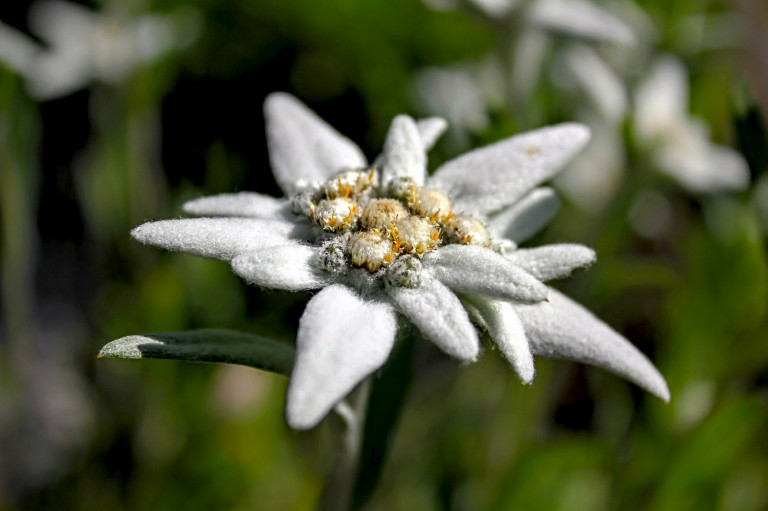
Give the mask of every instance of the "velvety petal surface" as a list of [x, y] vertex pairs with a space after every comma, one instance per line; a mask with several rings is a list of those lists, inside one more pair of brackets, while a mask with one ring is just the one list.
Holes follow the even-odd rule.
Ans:
[[439, 281], [457, 292], [528, 302], [539, 302], [547, 297], [548, 287], [501, 255], [488, 248], [470, 245], [446, 245], [424, 258], [424, 262]]
[[560, 200], [553, 189], [546, 187], [541, 187], [534, 189], [514, 204], [494, 215], [488, 220], [487, 225], [490, 232], [497, 238], [507, 238], [519, 243], [523, 242], [535, 234], [549, 222], [556, 214], [560, 206]]
[[386, 183], [394, 178], [401, 177], [411, 178], [417, 185], [423, 185], [426, 174], [426, 158], [425, 145], [415, 121], [407, 115], [398, 115], [393, 120], [389, 129], [382, 154], [378, 163], [381, 167], [382, 177], [382, 183]]
[[325, 286], [328, 282], [325, 276], [315, 263], [321, 251], [320, 248], [292, 242], [286, 245], [268, 248], [240, 255], [234, 258], [231, 263], [234, 272], [248, 282], [262, 287], [290, 291], [297, 291], [317, 289]]
[[306, 429], [314, 427], [325, 415], [359, 383], [385, 363], [395, 343], [397, 320], [394, 310], [386, 304], [364, 300], [349, 288], [339, 285], [333, 285], [323, 289], [310, 300], [301, 318], [297, 336], [296, 357], [289, 385], [286, 406], [286, 418], [291, 428]]
[[469, 301], [475, 307], [482, 318], [486, 329], [504, 357], [511, 365], [523, 383], [530, 384], [533, 380], [535, 372], [533, 357], [526, 336], [524, 328], [513, 307], [509, 302], [477, 296], [470, 296]]
[[413, 323], [417, 326], [424, 336], [449, 355], [464, 361], [474, 361], [478, 355], [480, 347], [477, 333], [460, 301], [453, 292], [437, 280], [427, 279], [419, 288], [397, 287], [389, 289], [388, 293], [396, 307]]
[[417, 120], [416, 125], [423, 145], [424, 151], [429, 151], [448, 128], [448, 122], [444, 119], [440, 117], [430, 117]]
[[539, 280], [544, 281], [566, 277], [571, 274], [573, 270], [591, 265], [596, 261], [596, 254], [593, 249], [579, 244], [553, 244], [529, 249], [519, 249], [506, 255], [507, 259], [511, 261]]
[[224, 216], [247, 217], [270, 219], [289, 219], [292, 215], [289, 202], [284, 199], [280, 199], [266, 195], [253, 192], [241, 192], [235, 193], [201, 197], [184, 203], [182, 209], [184, 213], [196, 216]]
[[500, 142], [467, 153], [441, 166], [429, 180], [429, 185], [445, 192], [453, 198], [456, 211], [485, 214], [491, 213], [517, 201], [539, 184], [551, 178], [582, 149], [589, 139], [589, 129], [582, 124], [566, 123], [521, 134]]
[[264, 104], [267, 140], [271, 164], [276, 181], [287, 196], [296, 191], [297, 183], [319, 181], [324, 181], [340, 170], [361, 168], [366, 166], [366, 159], [357, 145], [339, 133], [296, 98], [286, 93], [274, 93], [268, 96]]
[[557, 291], [550, 290], [549, 301], [530, 305], [512, 304], [524, 326], [533, 354], [552, 358], [570, 360], [595, 365], [630, 380], [646, 390], [666, 401], [670, 398], [668, 387], [663, 377], [648, 359], [631, 343], [583, 307]]
[[239, 218], [197, 218], [164, 220], [146, 223], [132, 230], [131, 235], [140, 242], [165, 249], [228, 261], [240, 254], [285, 244], [289, 238], [302, 238], [310, 227], [282, 221]]

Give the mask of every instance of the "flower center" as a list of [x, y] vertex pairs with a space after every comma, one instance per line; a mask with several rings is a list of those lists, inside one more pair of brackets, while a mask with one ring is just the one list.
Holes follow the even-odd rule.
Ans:
[[323, 266], [327, 271], [342, 272], [346, 266], [365, 268], [372, 273], [391, 266], [393, 273], [388, 280], [394, 284], [412, 286], [417, 279], [410, 275], [418, 272], [420, 258], [444, 244], [469, 244], [491, 247], [491, 236], [481, 221], [468, 215], [454, 212], [450, 198], [439, 191], [418, 185], [408, 178], [396, 178], [383, 187], [377, 184], [375, 169], [344, 172], [325, 183], [312, 185], [292, 198], [293, 213], [308, 217], [323, 232], [319, 239], [331, 240], [324, 244]]

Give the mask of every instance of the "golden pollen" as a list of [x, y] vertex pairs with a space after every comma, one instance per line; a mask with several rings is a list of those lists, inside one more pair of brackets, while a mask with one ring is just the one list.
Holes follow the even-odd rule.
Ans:
[[392, 199], [375, 199], [368, 202], [362, 209], [360, 216], [360, 223], [363, 228], [372, 229], [384, 229], [389, 227], [408, 215], [406, 208], [399, 201]]
[[450, 199], [444, 194], [433, 189], [421, 187], [419, 188], [414, 187], [410, 200], [409, 205], [414, 213], [424, 217], [429, 218], [431, 222], [440, 221], [444, 221], [452, 214], [452, 204]]
[[321, 188], [323, 192], [329, 199], [353, 197], [362, 193], [372, 186], [373, 172], [361, 171], [348, 171], [340, 174], [331, 180], [325, 183]]
[[318, 203], [312, 213], [312, 217], [324, 230], [334, 232], [340, 232], [349, 229], [356, 219], [357, 215], [357, 204], [351, 200], [346, 198], [324, 199]]
[[371, 231], [360, 231], [355, 233], [351, 236], [347, 246], [348, 253], [353, 264], [361, 267], [365, 267], [370, 271], [376, 271], [381, 267], [386, 265], [393, 259], [392, 246], [392, 241], [378, 233]]
[[437, 232], [437, 228], [426, 219], [413, 215], [398, 220], [393, 236], [399, 244], [398, 247], [402, 252], [414, 252], [421, 253], [428, 249], [434, 249], [437, 245], [437, 238], [433, 237]]
[[480, 221], [470, 216], [461, 214], [456, 214], [445, 221], [444, 226], [446, 239], [449, 243], [453, 243], [477, 245], [487, 247], [491, 247], [491, 235]]

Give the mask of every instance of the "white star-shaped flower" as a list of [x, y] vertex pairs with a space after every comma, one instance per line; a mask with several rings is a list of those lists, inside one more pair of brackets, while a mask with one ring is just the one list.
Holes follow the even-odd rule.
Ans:
[[689, 93], [687, 72], [683, 63], [674, 56], [663, 56], [654, 62], [649, 73], [639, 85], [635, 93], [635, 132], [640, 142], [651, 149], [653, 160], [658, 169], [673, 178], [689, 191], [700, 193], [746, 189], [749, 184], [749, 168], [743, 157], [733, 149], [711, 142], [706, 124], [701, 120], [690, 116], [688, 112]]
[[29, 27], [47, 46], [41, 46], [24, 34], [0, 22], [0, 61], [17, 71], [26, 81], [30, 94], [39, 99], [46, 100], [64, 96], [82, 88], [93, 80], [111, 84], [119, 83], [139, 68], [160, 58], [173, 50], [187, 46], [197, 38], [201, 23], [199, 13], [191, 9], [180, 10], [166, 15], [150, 14], [129, 18], [113, 12], [98, 12], [74, 3], [56, 0], [39, 0], [30, 9]]
[[292, 291], [316, 289], [299, 322], [295, 359], [288, 391], [286, 413], [289, 426], [303, 430], [315, 426], [351, 389], [386, 363], [395, 342], [399, 316], [403, 316], [444, 352], [468, 364], [481, 354], [476, 324], [485, 329], [525, 384], [534, 377], [533, 354], [594, 364], [626, 377], [666, 401], [670, 397], [665, 381], [652, 364], [632, 344], [573, 301], [542, 283], [594, 262], [595, 252], [581, 245], [565, 244], [518, 250], [516, 246], [550, 219], [559, 204], [551, 189], [537, 186], [551, 177], [588, 142], [588, 129], [578, 124], [564, 124], [526, 133], [468, 153], [444, 164], [430, 177], [426, 171], [426, 153], [447, 126], [437, 117], [416, 121], [402, 114], [393, 120], [381, 156], [370, 166], [359, 149], [291, 95], [276, 92], [266, 99], [267, 136], [273, 173], [288, 198], [280, 199], [249, 192], [205, 197], [184, 204], [185, 213], [203, 217], [149, 222], [135, 229], [131, 234], [142, 243], [228, 261], [237, 275], [260, 287]]

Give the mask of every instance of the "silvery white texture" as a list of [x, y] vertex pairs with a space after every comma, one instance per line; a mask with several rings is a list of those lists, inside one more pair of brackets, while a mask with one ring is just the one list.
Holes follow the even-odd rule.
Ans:
[[121, 82], [138, 68], [154, 61], [172, 51], [188, 46], [198, 37], [201, 26], [200, 14], [191, 9], [178, 10], [168, 14], [146, 14], [131, 19], [109, 12], [98, 12], [74, 3], [56, 0], [39, 0], [30, 9], [29, 22], [30, 30], [44, 42], [44, 47], [22, 33], [0, 22], [0, 60], [16, 71], [23, 77], [31, 95], [42, 100], [54, 99], [74, 92], [94, 80], [112, 84]]
[[739, 153], [728, 147], [711, 142], [706, 124], [699, 119], [691, 117], [688, 113], [689, 94], [687, 72], [683, 63], [673, 56], [662, 56], [654, 62], [648, 74], [635, 91], [634, 120], [635, 132], [639, 142], [651, 150], [654, 163], [660, 171], [668, 175], [691, 192], [700, 193], [745, 189], [749, 183], [749, 173], [747, 163]]
[[139, 241], [160, 247], [229, 261], [237, 274], [257, 286], [284, 290], [317, 289], [300, 321], [295, 362], [288, 387], [286, 418], [291, 428], [311, 429], [358, 384], [385, 364], [396, 339], [397, 315], [403, 315], [429, 340], [449, 355], [470, 364], [481, 352], [477, 329], [472, 320], [486, 330], [524, 383], [530, 383], [534, 375], [532, 354], [592, 363], [624, 376], [666, 401], [670, 396], [665, 381], [648, 359], [617, 333], [575, 303], [544, 285], [541, 281], [561, 277], [596, 260], [593, 250], [572, 243], [517, 251], [515, 242], [500, 237], [508, 234], [520, 242], [544, 224], [557, 204], [550, 189], [537, 187], [552, 176], [587, 143], [589, 131], [579, 124], [564, 124], [522, 134], [460, 156], [427, 175], [425, 153], [445, 124], [434, 119], [416, 122], [403, 114], [392, 122], [377, 169], [368, 167], [359, 150], [293, 96], [274, 92], [265, 102], [268, 144], [275, 179], [289, 198], [279, 199], [253, 193], [226, 194], [189, 201], [183, 209], [202, 218], [148, 222], [131, 233]]

